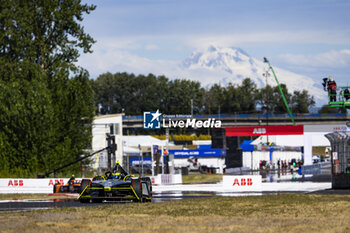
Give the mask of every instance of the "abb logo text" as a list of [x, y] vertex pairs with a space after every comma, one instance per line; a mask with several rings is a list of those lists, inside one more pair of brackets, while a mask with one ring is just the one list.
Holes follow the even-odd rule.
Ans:
[[242, 178], [240, 180], [236, 178], [234, 181], [233, 186], [237, 185], [240, 186], [252, 186], [253, 184], [252, 178], [246, 178], [248, 179]]
[[9, 180], [8, 186], [23, 186], [23, 180]]
[[53, 180], [50, 180], [48, 186], [52, 185], [53, 186], [55, 184], [59, 183], [64, 184], [64, 180], [62, 179], [59, 180], [57, 179]]
[[253, 133], [254, 134], [266, 134], [266, 128], [254, 128]]

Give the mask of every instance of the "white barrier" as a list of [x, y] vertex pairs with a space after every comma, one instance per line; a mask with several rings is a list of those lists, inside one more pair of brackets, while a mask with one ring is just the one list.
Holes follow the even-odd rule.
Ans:
[[260, 175], [243, 175], [241, 176], [223, 176], [223, 186], [224, 188], [234, 192], [261, 192], [262, 190], [262, 179]]
[[153, 176], [149, 177], [151, 178], [151, 180], [152, 185], [161, 185], [161, 175], [156, 175], [158, 176]]
[[0, 193], [53, 193], [53, 185], [58, 182], [63, 183], [67, 183], [69, 179], [67, 178], [54, 178], [50, 179], [0, 179]]
[[[62, 178], [40, 179], [18, 179], [0, 179], [0, 193], [4, 194], [7, 193], [39, 193], [48, 194], [53, 193], [53, 185], [59, 182], [62, 184], [66, 184], [70, 178]], [[159, 174], [161, 175], [151, 177], [152, 184], [159, 185], [182, 184], [182, 175], [180, 174], [171, 175], [167, 174]], [[79, 177], [77, 180], [81, 180]]]
[[151, 181], [153, 185], [169, 185], [178, 184], [182, 184], [182, 175], [180, 174], [172, 174], [174, 175], [168, 174], [159, 174], [156, 176], [151, 176]]

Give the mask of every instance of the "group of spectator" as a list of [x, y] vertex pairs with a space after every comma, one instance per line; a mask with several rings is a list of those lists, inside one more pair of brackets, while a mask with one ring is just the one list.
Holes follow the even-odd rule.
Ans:
[[[300, 168], [303, 164], [303, 160], [297, 159], [292, 159], [288, 161], [286, 160], [280, 160], [280, 158], [277, 162], [277, 169], [279, 170], [296, 169]], [[262, 160], [259, 162], [259, 166], [260, 170], [265, 170], [276, 169], [276, 167], [274, 163], [271, 165], [270, 161]]]

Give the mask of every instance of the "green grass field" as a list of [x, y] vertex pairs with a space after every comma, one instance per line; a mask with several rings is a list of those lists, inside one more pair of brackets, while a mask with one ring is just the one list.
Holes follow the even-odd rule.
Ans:
[[67, 208], [33, 211], [0, 213], [0, 232], [285, 232], [350, 232], [350, 196], [330, 195], [290, 194], [241, 197], [221, 197], [189, 199], [181, 201], [172, 201], [160, 203], [134, 203], [96, 206], [91, 206], [76, 208]]
[[12, 200], [29, 199], [48, 199], [67, 198], [77, 198], [73, 196], [62, 196], [64, 197], [58, 196], [50, 196], [47, 194], [0, 194], [0, 200]]
[[195, 184], [209, 182], [217, 182], [222, 181], [222, 179], [223, 175], [221, 174], [188, 174], [190, 175], [186, 175], [182, 176], [183, 184]]

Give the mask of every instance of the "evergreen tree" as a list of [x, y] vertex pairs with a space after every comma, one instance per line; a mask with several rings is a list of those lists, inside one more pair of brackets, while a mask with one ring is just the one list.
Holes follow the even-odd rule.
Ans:
[[347, 112], [346, 108], [334, 108], [330, 107], [327, 103], [327, 105], [323, 105], [319, 110], [318, 113], [323, 114], [334, 113], [332, 114], [339, 113], [347, 113]]
[[240, 104], [240, 112], [247, 113], [254, 113], [256, 110], [256, 101], [257, 87], [255, 83], [248, 78], [247, 78], [243, 80], [241, 85], [239, 86], [238, 87], [238, 96]]
[[106, 73], [101, 75], [95, 80], [91, 82], [96, 95], [95, 98], [96, 109], [99, 109], [99, 114], [110, 114], [123, 112], [127, 115], [142, 115], [144, 111], [150, 111], [159, 109], [163, 113], [190, 114], [191, 110], [191, 98], [193, 101], [193, 107], [194, 113], [198, 113], [202, 111], [204, 104], [203, 102], [205, 90], [201, 88], [200, 83], [188, 80], [176, 80], [170, 81], [164, 76], [157, 77], [151, 73], [146, 76], [142, 75], [136, 76], [132, 74], [122, 73], [110, 74], [112, 73]]
[[[215, 84], [205, 89], [198, 82], [187, 80], [170, 80], [163, 76], [156, 77], [152, 73], [146, 76], [142, 75], [136, 76], [132, 74], [122, 73], [110, 74], [112, 73], [106, 73], [99, 76], [97, 80], [92, 80], [91, 82], [95, 92], [95, 104], [100, 114], [108, 114], [124, 112], [128, 115], [142, 115], [143, 111], [147, 111], [159, 109], [162, 113], [173, 114], [189, 114], [191, 111], [191, 98], [193, 102], [193, 109], [194, 113], [215, 114], [252, 114], [257, 112], [257, 108], [261, 108], [262, 112], [266, 113], [266, 107], [269, 106], [268, 113], [272, 114], [287, 113], [287, 110], [278, 87], [269, 86], [258, 89], [255, 83], [248, 78], [244, 79], [240, 86], [230, 83], [225, 87]], [[295, 92], [293, 95], [289, 93], [285, 84], [280, 84], [288, 103], [296, 113], [307, 113], [307, 106], [312, 106], [314, 103], [313, 97], [309, 95], [307, 91]]]
[[225, 104], [225, 88], [222, 87], [218, 84], [214, 84], [214, 85], [207, 89], [205, 93], [205, 97], [204, 101], [205, 105], [205, 109], [204, 112], [210, 114], [217, 114], [219, 113], [219, 109], [220, 107], [220, 112], [225, 112], [227, 109], [228, 105]]
[[309, 113], [309, 107], [313, 106], [315, 103], [314, 99], [313, 97], [309, 95], [307, 90], [302, 90], [304, 91], [294, 91], [291, 101], [292, 101], [292, 106], [291, 111], [294, 113]]

